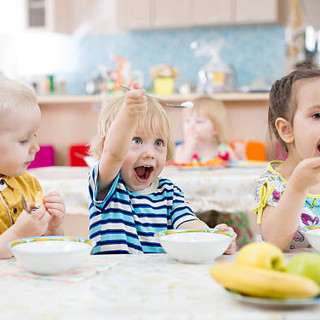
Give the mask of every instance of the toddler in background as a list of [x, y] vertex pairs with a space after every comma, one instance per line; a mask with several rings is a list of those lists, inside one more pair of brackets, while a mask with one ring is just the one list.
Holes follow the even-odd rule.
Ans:
[[[223, 103], [208, 96], [202, 96], [195, 99], [193, 108], [188, 108], [183, 110], [183, 126], [184, 142], [176, 147], [175, 162], [180, 163], [188, 163], [193, 161], [194, 159], [202, 163], [212, 159], [219, 158], [228, 161], [232, 161], [237, 159], [235, 153], [228, 143], [227, 138], [226, 109]], [[221, 212], [213, 210], [198, 212], [196, 214], [210, 226], [213, 226], [220, 223], [225, 223], [234, 228], [238, 235], [237, 240], [237, 246], [239, 247], [251, 241], [253, 236], [250, 229], [248, 217], [242, 212]]]
[[[57, 192], [51, 192], [44, 197], [43, 202], [39, 208], [35, 208], [35, 198], [38, 192], [42, 194], [42, 190], [38, 181], [33, 177], [25, 172], [27, 168], [34, 159], [36, 154], [39, 150], [36, 134], [40, 124], [41, 115], [36, 96], [31, 89], [16, 81], [0, 76], [0, 112], [1, 116], [0, 135], [0, 252], [0, 258], [8, 258], [12, 256], [12, 252], [7, 246], [8, 242], [20, 238], [47, 235], [63, 235], [62, 222], [65, 212], [65, 208], [63, 200]], [[26, 211], [23, 206], [22, 195], [28, 200]]]
[[258, 205], [253, 211], [257, 214], [257, 222], [260, 226], [262, 240], [274, 243], [282, 249], [292, 249], [309, 247], [309, 243], [299, 231], [302, 226], [319, 225], [320, 211], [320, 70], [314, 69], [301, 69], [295, 71], [275, 82], [270, 91], [268, 119], [269, 132], [271, 139], [276, 138], [287, 151], [287, 159], [283, 161], [271, 161], [263, 174], [259, 177], [255, 193], [255, 197]]
[[[90, 217], [90, 238], [98, 243], [93, 250], [93, 254], [114, 253], [151, 253], [164, 252], [154, 234], [168, 229], [181, 228], [207, 228], [209, 227], [195, 216], [185, 199], [182, 191], [168, 179], [158, 177], [167, 161], [172, 159], [174, 151], [174, 145], [170, 132], [169, 120], [163, 107], [156, 101], [146, 97], [144, 89], [140, 89], [137, 83], [134, 83], [132, 89], [126, 93], [124, 97], [118, 98], [108, 102], [103, 108], [99, 119], [98, 132], [96, 139], [91, 143], [91, 152], [99, 161], [93, 169], [89, 178], [89, 192], [91, 201], [89, 209]], [[226, 252], [232, 254], [235, 250], [235, 241]], [[233, 229], [224, 224], [216, 226], [223, 229]]]
[[208, 96], [202, 96], [193, 101], [195, 107], [183, 109], [183, 125], [184, 141], [176, 147], [175, 158], [175, 162], [182, 163], [188, 163], [195, 159], [200, 162], [204, 162], [219, 157], [224, 160], [235, 160], [235, 155], [232, 149], [228, 144], [226, 137], [226, 112], [224, 104], [220, 101], [212, 99]]

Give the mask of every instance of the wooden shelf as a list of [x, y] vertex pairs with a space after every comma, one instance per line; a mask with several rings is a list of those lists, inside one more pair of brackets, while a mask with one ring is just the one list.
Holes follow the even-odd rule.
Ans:
[[[73, 103], [71, 104], [94, 103], [101, 103], [105, 99], [111, 99], [120, 95], [115, 94], [113, 95], [80, 95], [76, 96], [72, 95], [53, 95], [39, 96], [38, 99], [39, 104], [66, 104]], [[218, 100], [225, 101], [267, 101], [269, 97], [269, 93], [251, 93], [233, 92], [228, 93], [221, 93], [211, 94], [210, 96]], [[159, 96], [163, 99], [168, 102], [192, 100], [200, 96], [199, 94], [187, 94], [183, 95], [179, 94], [174, 94], [166, 96]]]

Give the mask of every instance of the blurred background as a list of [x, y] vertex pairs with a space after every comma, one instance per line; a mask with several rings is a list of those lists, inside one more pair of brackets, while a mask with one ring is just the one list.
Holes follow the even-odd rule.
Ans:
[[[127, 83], [134, 78], [147, 88], [154, 89], [156, 78], [174, 78], [174, 85], [171, 92], [167, 84], [159, 83], [159, 93], [174, 92], [187, 93], [195, 91], [208, 93], [223, 91], [267, 91], [274, 80], [293, 68], [298, 63], [311, 63], [319, 66], [319, 50], [320, 0], [121, 0], [0, 0], [0, 72], [10, 77], [21, 79], [30, 84], [42, 95], [49, 93], [78, 95], [117, 91], [116, 82]], [[205, 86], [211, 74], [216, 75], [215, 87]]]

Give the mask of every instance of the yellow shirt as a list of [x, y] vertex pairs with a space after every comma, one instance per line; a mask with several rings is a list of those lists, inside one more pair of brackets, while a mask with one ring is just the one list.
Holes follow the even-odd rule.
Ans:
[[35, 196], [37, 192], [42, 191], [41, 187], [38, 181], [33, 177], [27, 173], [24, 173], [23, 175], [16, 177], [4, 177], [0, 178], [0, 234], [1, 234], [13, 225], [23, 209], [22, 199], [22, 195], [24, 195], [27, 202], [35, 201]]

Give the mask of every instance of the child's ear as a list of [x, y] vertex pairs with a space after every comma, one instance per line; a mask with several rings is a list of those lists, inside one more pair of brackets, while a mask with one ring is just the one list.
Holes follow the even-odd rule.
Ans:
[[294, 140], [294, 136], [293, 129], [291, 123], [287, 120], [283, 118], [279, 117], [281, 118], [277, 118], [275, 122], [275, 125], [280, 136], [282, 140], [286, 143], [292, 143]]

